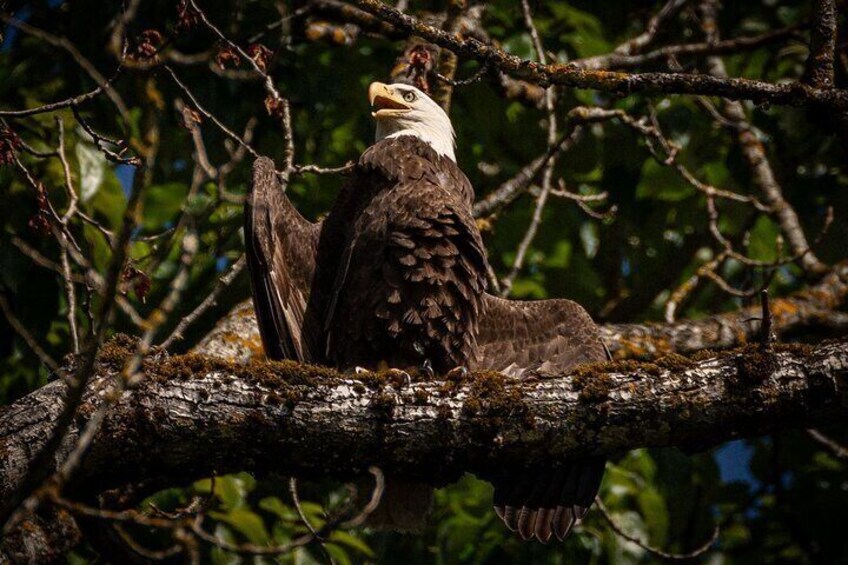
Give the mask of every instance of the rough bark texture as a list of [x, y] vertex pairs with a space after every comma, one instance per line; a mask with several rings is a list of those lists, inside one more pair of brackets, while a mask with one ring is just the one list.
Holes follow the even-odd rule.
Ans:
[[810, 52], [804, 79], [814, 87], [824, 89], [835, 87], [834, 75], [835, 53], [837, 37], [837, 9], [835, 0], [813, 0], [813, 7], [814, 16], [811, 34]]
[[[760, 307], [752, 307], [696, 320], [683, 320], [673, 323], [623, 324], [609, 324], [601, 326], [602, 336], [616, 359], [648, 359], [668, 353], [689, 353], [705, 349], [723, 349], [747, 343], [759, 334]], [[787, 297], [772, 300], [773, 329], [779, 337], [788, 338], [804, 333], [819, 335], [844, 334], [848, 329], [848, 313], [838, 311], [848, 297], [848, 262], [838, 265], [817, 284]], [[250, 301], [246, 301], [233, 309], [195, 349], [197, 353], [219, 357], [230, 361], [245, 362], [262, 355], [261, 341]]]
[[[357, 381], [331, 371], [290, 362], [238, 365], [194, 355], [171, 357], [162, 353], [145, 362], [145, 380], [133, 390], [122, 393], [93, 442], [77, 478], [76, 489], [102, 489], [153, 477], [170, 477], [181, 483], [208, 474], [242, 470], [347, 478], [375, 464], [392, 473], [441, 484], [469, 471], [485, 477], [488, 471], [521, 462], [550, 463], [570, 457], [613, 453], [644, 446], [675, 446], [688, 451], [704, 449], [735, 437], [756, 435], [775, 428], [837, 420], [848, 416], [848, 340], [839, 340], [815, 346], [777, 346], [772, 353], [751, 345], [698, 361], [672, 355], [654, 363], [631, 361], [589, 366], [561, 378], [531, 382], [511, 381], [496, 373], [481, 373], [452, 380], [408, 383], [380, 374]], [[67, 387], [58, 380], [36, 391], [0, 412], [0, 498], [7, 496], [24, 475], [32, 452], [47, 439]], [[105, 393], [129, 351], [112, 343], [107, 348], [78, 417], [57, 456], [63, 459], [77, 442], [83, 420], [109, 395]]]

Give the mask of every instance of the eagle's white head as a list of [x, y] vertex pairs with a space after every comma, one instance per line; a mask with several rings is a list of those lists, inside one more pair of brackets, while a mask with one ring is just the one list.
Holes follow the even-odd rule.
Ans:
[[389, 85], [374, 81], [369, 87], [368, 94], [372, 109], [372, 115], [376, 121], [376, 140], [406, 135], [415, 136], [427, 143], [439, 154], [456, 161], [454, 152], [455, 142], [455, 134], [449, 118], [443, 109], [428, 96], [414, 86], [403, 84], [393, 84]]

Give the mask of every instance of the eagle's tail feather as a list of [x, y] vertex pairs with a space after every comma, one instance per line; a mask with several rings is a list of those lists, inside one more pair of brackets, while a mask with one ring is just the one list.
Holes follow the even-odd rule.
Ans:
[[574, 527], [586, 514], [598, 491], [606, 462], [603, 458], [592, 458], [571, 463], [560, 469], [543, 471], [529, 470], [505, 473], [495, 486], [494, 506], [497, 514], [511, 531], [517, 531], [523, 540], [536, 539], [545, 544], [554, 536], [561, 541], [565, 539]]

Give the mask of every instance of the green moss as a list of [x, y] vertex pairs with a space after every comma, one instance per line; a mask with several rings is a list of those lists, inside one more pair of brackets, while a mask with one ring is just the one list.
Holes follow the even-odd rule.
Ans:
[[526, 402], [519, 386], [500, 373], [492, 371], [483, 372], [456, 376], [453, 380], [454, 384], [463, 383], [468, 385], [468, 394], [462, 408], [462, 414], [486, 428], [495, 429], [501, 427], [504, 423], [504, 419], [519, 420], [525, 426], [531, 429], [534, 425], [534, 419], [529, 406]]
[[579, 393], [579, 399], [586, 402], [593, 403], [601, 402], [607, 399], [614, 383], [610, 375], [614, 373], [625, 374], [637, 377], [660, 377], [666, 370], [677, 372], [686, 370], [695, 366], [695, 361], [680, 354], [670, 353], [654, 361], [624, 360], [586, 364], [577, 367], [572, 374], [572, 385]]
[[788, 353], [799, 356], [806, 357], [812, 356], [816, 349], [816, 347], [812, 345], [799, 343], [776, 343], [771, 346], [775, 352], [782, 353]]
[[691, 358], [675, 353], [670, 353], [661, 357], [654, 362], [655, 365], [664, 370], [676, 371], [684, 371], [692, 368], [696, 366], [696, 364]]
[[372, 395], [369, 405], [369, 409], [376, 413], [378, 417], [383, 420], [390, 420], [392, 417], [393, 409], [396, 404], [396, 400], [393, 394], [383, 391], [379, 391]]
[[737, 370], [737, 375], [739, 384], [756, 384], [761, 383], [769, 378], [777, 369], [779, 365], [776, 356], [775, 352], [772, 348], [764, 347], [759, 344], [750, 344], [736, 349], [734, 358]]
[[97, 363], [102, 366], [106, 367], [115, 371], [120, 371], [126, 363], [135, 353], [137, 346], [138, 338], [120, 333], [115, 335], [101, 346], [98, 352], [97, 359]]
[[422, 388], [417, 388], [414, 393], [416, 404], [421, 405], [426, 404], [429, 400], [429, 396], [427, 392]]
[[590, 403], [602, 402], [607, 399], [612, 387], [612, 380], [608, 373], [619, 372], [632, 372], [637, 370], [643, 363], [631, 360], [594, 363], [579, 366], [572, 372], [572, 385], [579, 394], [578, 398], [582, 401]]
[[719, 353], [714, 350], [710, 349], [704, 349], [695, 352], [689, 355], [689, 359], [695, 363], [707, 360], [716, 357]]

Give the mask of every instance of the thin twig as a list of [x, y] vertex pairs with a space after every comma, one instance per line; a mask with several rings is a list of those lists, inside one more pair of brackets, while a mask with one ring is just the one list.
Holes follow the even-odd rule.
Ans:
[[848, 460], [848, 448], [842, 445], [818, 430], [813, 428], [808, 428], [806, 431], [811, 437], [824, 446], [836, 457], [843, 460]]
[[763, 289], [760, 293], [762, 314], [761, 320], [759, 341], [762, 347], [769, 348], [774, 339], [773, 330], [772, 332], [773, 320], [772, 313], [769, 304], [769, 295], [767, 289]]
[[600, 497], [596, 497], [595, 502], [598, 509], [610, 527], [616, 534], [630, 542], [634, 543], [646, 551], [664, 559], [673, 560], [689, 560], [701, 556], [711, 549], [717, 540], [720, 533], [720, 528], [718, 524], [715, 524], [711, 537], [700, 546], [693, 550], [683, 553], [672, 553], [664, 551], [649, 545], [645, 542], [634, 536], [625, 532], [612, 516]]
[[129, 251], [128, 247], [142, 199], [143, 187], [147, 184], [144, 173], [137, 169], [130, 197], [124, 214], [122, 230], [109, 267], [104, 286], [103, 298], [96, 314], [97, 325], [90, 333], [82, 350], [82, 359], [69, 384], [62, 411], [56, 419], [50, 436], [33, 458], [28, 472], [15, 490], [0, 507], [0, 529], [5, 533], [11, 530], [18, 522], [25, 512], [34, 510], [38, 506], [39, 498], [31, 496], [39, 486], [50, 474], [52, 460], [73, 420], [89, 379], [92, 374], [97, 352], [105, 337], [107, 328], [115, 307], [115, 299], [125, 260]]
[[[553, 154], [545, 164], [542, 172], [541, 191], [537, 197], [533, 215], [531, 221], [517, 250], [515, 259], [508, 275], [502, 280], [501, 296], [508, 296], [512, 288], [515, 279], [522, 268], [527, 252], [537, 233], [548, 198], [552, 189], [553, 170], [556, 164], [557, 155]], [[547, 114], [547, 140], [549, 151], [556, 148], [558, 135], [555, 106], [555, 94], [553, 88], [549, 86], [546, 90], [544, 101]], [[525, 25], [530, 35], [539, 62], [544, 66], [547, 62], [547, 58], [537, 30], [532, 17], [529, 0], [521, 0], [522, 12]]]
[[544, 65], [524, 60], [497, 47], [483, 43], [472, 37], [459, 38], [394, 9], [380, 0], [350, 0], [355, 6], [409, 34], [418, 36], [441, 47], [450, 49], [458, 55], [474, 59], [481, 63], [488, 63], [512, 77], [542, 86], [553, 84], [620, 94], [642, 93], [648, 95], [680, 94], [718, 96], [734, 99], [745, 99], [781, 105], [815, 106], [841, 111], [848, 107], [848, 92], [843, 90], [814, 88], [798, 83], [775, 84], [762, 81], [738, 78], [722, 79], [707, 75], [655, 72], [636, 73], [589, 71], [569, 67], [563, 64]]
[[214, 288], [198, 306], [190, 313], [181, 319], [179, 323], [165, 341], [159, 345], [164, 349], [168, 349], [177, 340], [183, 339], [184, 333], [190, 326], [210, 308], [215, 305], [220, 294], [230, 286], [244, 269], [247, 260], [243, 254], [230, 268], [228, 272], [220, 278]]
[[0, 293], [0, 307], [8, 323], [12, 328], [38, 357], [41, 362], [53, 372], [59, 371], [61, 366], [43, 349], [34, 337], [14, 314], [5, 296]]
[[263, 78], [263, 85], [271, 100], [270, 104], [266, 99], [266, 106], [271, 114], [278, 116], [283, 130], [284, 156], [284, 165], [283, 174], [290, 174], [295, 159], [293, 132], [291, 124], [291, 113], [289, 100], [280, 95], [279, 91], [275, 88], [273, 79], [258, 62], [233, 41], [228, 38], [220, 29], [211, 22], [205, 13], [194, 0], [189, 0], [190, 5], [195, 9], [204, 25], [210, 30], [222, 41], [235, 51], [251, 66], [255, 73]]

